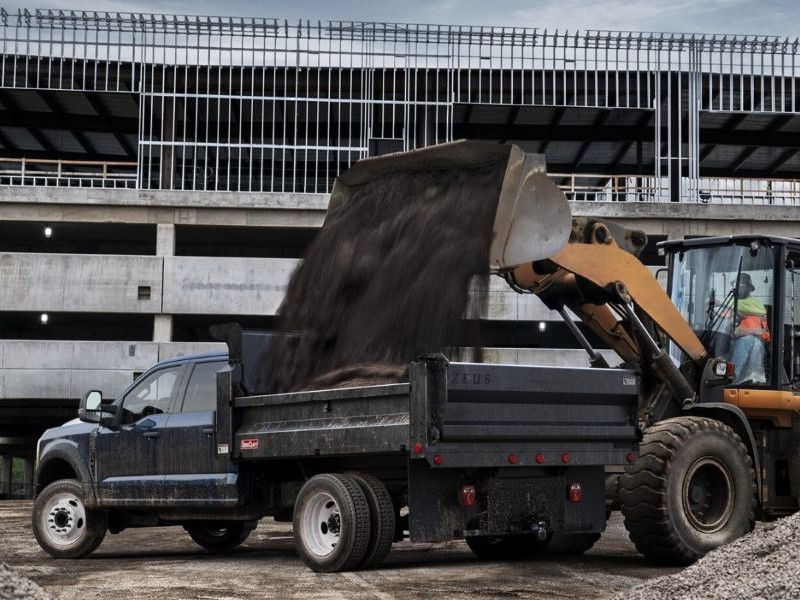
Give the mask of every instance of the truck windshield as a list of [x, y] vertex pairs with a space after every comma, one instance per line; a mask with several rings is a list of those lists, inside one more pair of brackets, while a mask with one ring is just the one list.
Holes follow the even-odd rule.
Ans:
[[[760, 244], [750, 244], [687, 249], [672, 256], [673, 277], [670, 293], [672, 301], [701, 340], [711, 355], [732, 361], [736, 368], [735, 383], [748, 381], [757, 384], [769, 384], [769, 360], [772, 323], [775, 253], [774, 249]], [[685, 359], [680, 350], [672, 343], [670, 353], [677, 364]]]

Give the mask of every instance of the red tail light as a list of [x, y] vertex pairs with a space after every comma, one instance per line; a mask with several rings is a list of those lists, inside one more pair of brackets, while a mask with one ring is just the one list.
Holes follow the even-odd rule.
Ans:
[[626, 458], [627, 462], [632, 463], [636, 460], [636, 457], [634, 453], [633, 452], [629, 452], [626, 456]]
[[535, 461], [537, 464], [541, 464], [544, 463], [545, 459], [544, 455], [541, 453], [537, 453], [535, 456]]
[[474, 485], [463, 485], [460, 490], [459, 495], [459, 501], [462, 506], [466, 507], [470, 507], [475, 505], [476, 501], [476, 491]]
[[735, 375], [735, 364], [729, 361], [726, 365], [726, 372], [725, 374], [727, 378], [733, 378]]
[[569, 453], [564, 453], [561, 458], [562, 462], [566, 464], [571, 462], [571, 457]]
[[518, 460], [518, 456], [517, 455], [512, 453], [508, 455], [508, 462], [513, 465], [517, 464]]
[[413, 450], [415, 454], [419, 454], [423, 452], [423, 447], [421, 443], [418, 442], [414, 444]]
[[576, 503], [581, 502], [582, 498], [582, 488], [580, 482], [574, 482], [569, 485], [568, 490], [568, 497], [571, 502]]
[[441, 455], [437, 454], [433, 456], [433, 461], [436, 465], [440, 465], [443, 463], [443, 459]]

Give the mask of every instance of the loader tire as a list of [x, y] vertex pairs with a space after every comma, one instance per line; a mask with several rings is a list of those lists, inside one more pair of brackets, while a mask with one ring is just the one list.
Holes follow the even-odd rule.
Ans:
[[647, 429], [640, 447], [640, 455], [636, 462], [628, 466], [620, 481], [620, 493], [625, 526], [638, 550], [652, 561], [662, 564], [679, 565], [690, 564], [711, 550], [736, 539], [753, 529], [756, 501], [755, 473], [750, 455], [739, 437], [730, 427], [716, 420], [693, 416], [683, 416], [665, 420]]
[[339, 572], [356, 568], [364, 558], [370, 539], [370, 510], [366, 497], [359, 484], [353, 478], [340, 474], [321, 474], [311, 477], [301, 488], [295, 504], [293, 523], [296, 549], [303, 560], [315, 572]]
[[394, 507], [391, 496], [382, 482], [372, 475], [357, 473], [347, 473], [348, 476], [358, 483], [366, 498], [370, 512], [370, 537], [364, 557], [358, 567], [362, 569], [371, 569], [381, 564], [388, 554], [394, 541], [396, 524]]

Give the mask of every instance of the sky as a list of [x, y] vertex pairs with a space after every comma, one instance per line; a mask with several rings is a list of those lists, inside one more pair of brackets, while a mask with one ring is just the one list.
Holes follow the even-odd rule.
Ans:
[[794, 38], [800, 33], [800, 0], [489, 0], [395, 0], [386, 2], [361, 0], [114, 0], [29, 0], [25, 2], [3, 3], [8, 10], [22, 7], [155, 13], [274, 17], [287, 19], [334, 20], [521, 26], [566, 30], [585, 29], [682, 32], [763, 34]]

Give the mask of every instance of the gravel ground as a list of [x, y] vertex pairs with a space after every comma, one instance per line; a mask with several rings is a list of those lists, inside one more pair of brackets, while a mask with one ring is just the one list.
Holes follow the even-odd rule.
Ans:
[[3, 563], [0, 563], [0, 600], [50, 600], [51, 596], [42, 590], [43, 589], [30, 580], [22, 576], [14, 569]]
[[38, 548], [30, 529], [30, 502], [0, 502], [0, 560], [35, 582], [55, 598], [82, 600], [121, 598], [128, 600], [204, 599], [217, 600], [277, 598], [372, 599], [463, 598], [467, 597], [548, 599], [603, 598], [631, 588], [641, 582], [676, 570], [655, 567], [638, 554], [628, 539], [620, 515], [614, 514], [602, 539], [585, 557], [509, 562], [478, 562], [462, 541], [443, 544], [396, 543], [384, 566], [377, 570], [324, 575], [309, 571], [294, 552], [290, 524], [277, 524], [266, 518], [239, 549], [226, 556], [213, 556], [199, 549], [180, 527], [136, 529], [108, 536], [98, 550], [85, 560], [54, 560]]
[[617, 595], [617, 600], [693, 600], [699, 598], [719, 600], [737, 599], [760, 600], [800, 599], [800, 513], [775, 522], [766, 524], [747, 536], [712, 552], [692, 566], [678, 573], [652, 580]]

